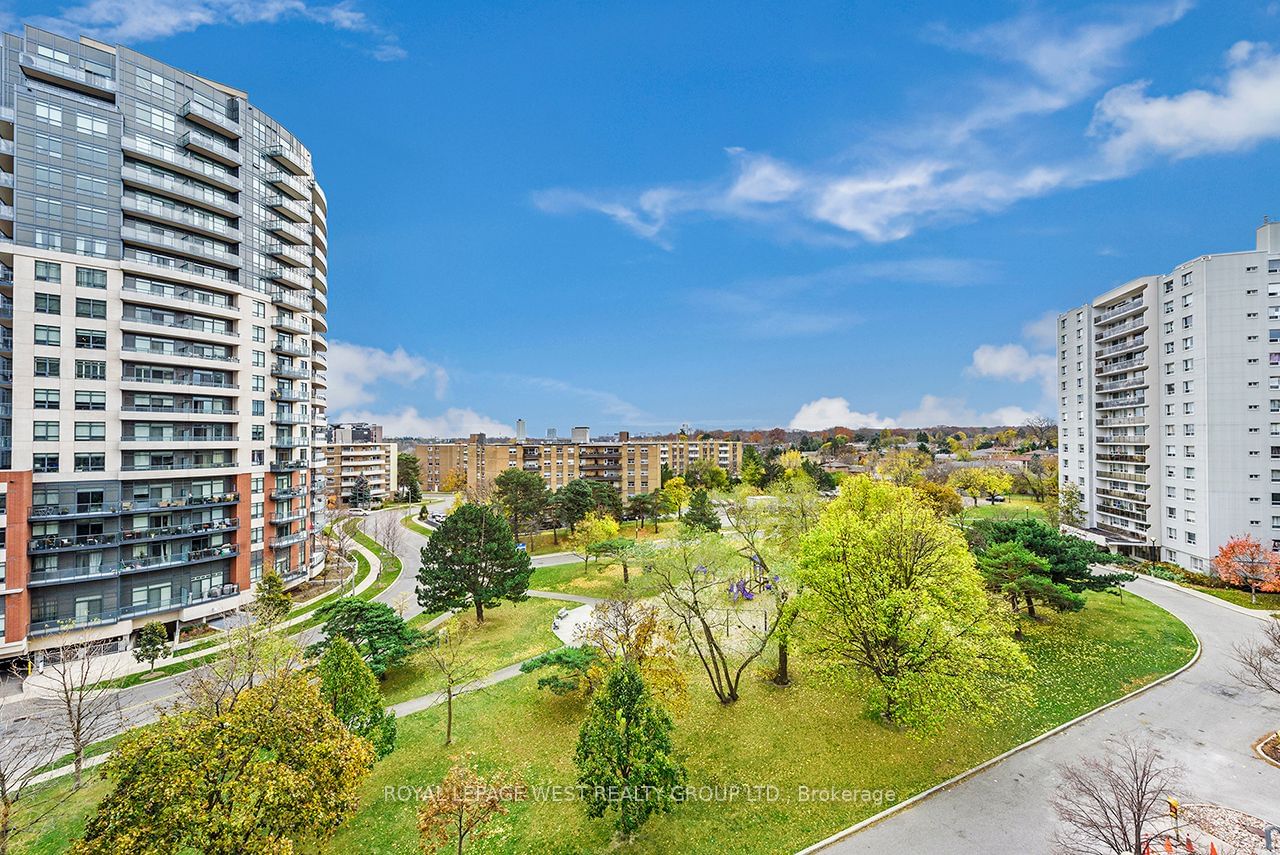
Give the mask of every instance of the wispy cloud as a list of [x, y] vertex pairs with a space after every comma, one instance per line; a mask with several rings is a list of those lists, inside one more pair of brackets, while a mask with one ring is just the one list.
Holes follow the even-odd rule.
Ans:
[[1159, 97], [1148, 95], [1148, 81], [1118, 85], [1099, 97], [1093, 118], [1069, 154], [1056, 159], [1051, 155], [1063, 137], [1061, 122], [1048, 129], [1037, 120], [1096, 97], [1119, 72], [1140, 39], [1183, 18], [1191, 6], [1184, 0], [1059, 15], [1033, 11], [970, 33], [932, 26], [925, 37], [999, 65], [969, 84], [979, 94], [965, 111], [946, 110], [878, 136], [873, 152], [835, 157], [828, 163], [799, 164], [765, 153], [730, 146], [728, 173], [712, 179], [660, 185], [632, 191], [587, 191], [559, 188], [535, 194], [534, 203], [549, 213], [598, 212], [645, 239], [670, 248], [673, 228], [682, 218], [699, 216], [766, 225], [771, 234], [806, 228], [878, 243], [900, 240], [924, 226], [1002, 211], [1024, 200], [1126, 176], [1166, 159], [1234, 151], [1280, 137], [1280, 60], [1266, 46], [1242, 41], [1228, 52], [1220, 86]]
[[368, 53], [379, 62], [404, 59], [408, 53], [399, 45], [396, 35], [373, 21], [351, 0], [328, 5], [298, 0], [87, 0], [82, 3], [65, 7], [54, 14], [31, 19], [38, 26], [73, 37], [84, 33], [108, 42], [136, 43], [156, 40], [208, 26], [270, 24], [292, 19], [307, 20], [342, 31], [364, 34], [374, 42]]
[[435, 400], [443, 399], [448, 389], [449, 375], [444, 367], [416, 355], [410, 354], [402, 346], [390, 351], [336, 340], [330, 343], [328, 372], [330, 405], [335, 410], [370, 404], [378, 398], [380, 387], [386, 384], [396, 385], [409, 389], [424, 387]]
[[834, 427], [863, 428], [925, 428], [939, 426], [995, 426], [1020, 424], [1036, 414], [1017, 406], [1004, 406], [988, 412], [977, 412], [960, 399], [925, 394], [916, 406], [905, 410], [895, 416], [887, 416], [874, 411], [864, 412], [853, 409], [848, 400], [842, 397], [824, 397], [808, 402], [800, 407], [789, 423], [790, 429], [824, 431]]

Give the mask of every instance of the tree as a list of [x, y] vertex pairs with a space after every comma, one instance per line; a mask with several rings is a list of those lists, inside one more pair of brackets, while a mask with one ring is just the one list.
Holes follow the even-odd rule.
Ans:
[[465, 473], [461, 470], [455, 469], [447, 473], [442, 477], [439, 488], [441, 492], [448, 493], [457, 493], [463, 491], [467, 488], [467, 478]]
[[1244, 685], [1260, 690], [1280, 694], [1280, 621], [1272, 619], [1265, 621], [1261, 639], [1253, 639], [1236, 645], [1233, 651], [1233, 657], [1236, 665], [1231, 674]]
[[1019, 543], [1049, 562], [1049, 574], [1052, 581], [1075, 593], [1086, 591], [1116, 591], [1120, 585], [1136, 578], [1132, 573], [1103, 571], [1096, 566], [1110, 564], [1117, 559], [1114, 555], [1096, 544], [1078, 537], [1062, 533], [1038, 520], [1021, 518], [981, 520], [975, 523], [969, 532], [970, 541], [978, 552], [992, 544], [1010, 541]]
[[335, 716], [351, 732], [368, 740], [373, 747], [376, 757], [382, 759], [394, 749], [397, 729], [394, 713], [384, 709], [384, 702], [376, 676], [353, 645], [339, 635], [331, 641], [320, 658], [317, 669], [321, 694]]
[[599, 819], [608, 811], [616, 811], [615, 828], [623, 838], [631, 838], [649, 817], [656, 813], [670, 811], [676, 803], [676, 792], [687, 783], [687, 771], [675, 755], [671, 735], [673, 725], [669, 714], [654, 701], [637, 668], [628, 662], [615, 668], [600, 689], [593, 695], [589, 714], [580, 731], [575, 753], [579, 784], [585, 792], [585, 803], [588, 816]]
[[415, 454], [411, 452], [400, 452], [397, 456], [397, 490], [401, 496], [411, 502], [418, 502], [422, 499], [420, 462]]
[[656, 533], [658, 529], [657, 522], [657, 507], [658, 503], [656, 497], [650, 493], [643, 493], [632, 496], [628, 502], [627, 513], [636, 518], [638, 527], [637, 532], [642, 531], [646, 520], [652, 518], [655, 524], [654, 529]]
[[580, 522], [573, 538], [574, 544], [584, 559], [584, 570], [592, 556], [592, 545], [617, 538], [620, 533], [620, 526], [615, 518], [590, 511]]
[[1055, 527], [1065, 526], [1079, 529], [1084, 527], [1086, 523], [1086, 517], [1083, 510], [1083, 495], [1074, 481], [1064, 480], [1056, 493], [1051, 498], [1046, 509], [1046, 520]]
[[508, 523], [488, 506], [467, 504], [446, 518], [421, 551], [421, 568], [418, 575], [417, 595], [419, 604], [429, 611], [466, 608], [469, 604], [475, 611], [477, 624], [484, 621], [484, 609], [497, 607], [502, 599], [515, 603], [525, 600], [532, 570], [529, 553], [518, 548]]
[[1056, 447], [1058, 439], [1058, 427], [1056, 421], [1050, 417], [1034, 416], [1024, 422], [1022, 428], [1024, 432], [1038, 448], [1051, 448]]
[[108, 684], [109, 674], [102, 673], [100, 666], [109, 654], [108, 641], [90, 639], [84, 634], [63, 633], [52, 648], [46, 650], [49, 660], [41, 674], [43, 692], [37, 704], [49, 714], [51, 731], [68, 746], [73, 757], [74, 783], [76, 790], [82, 785], [85, 753], [89, 745], [116, 733], [122, 721], [122, 713], [118, 693]]
[[566, 484], [556, 493], [557, 505], [560, 515], [560, 519], [569, 529], [572, 535], [576, 530], [576, 526], [594, 506], [595, 500], [590, 483], [582, 479], [576, 479]]
[[593, 687], [589, 680], [593, 667], [598, 658], [598, 654], [594, 649], [583, 646], [576, 647], [566, 646], [539, 655], [522, 663], [519, 670], [523, 673], [530, 673], [545, 668], [554, 668], [554, 672], [540, 677], [537, 684], [539, 688], [545, 688], [560, 696], [578, 693], [589, 696]]
[[952, 472], [948, 479], [948, 485], [961, 494], [969, 496], [977, 504], [980, 497], [992, 497], [1009, 491], [1012, 486], [1012, 478], [1002, 470], [992, 467], [963, 467]]
[[56, 735], [46, 729], [25, 727], [17, 721], [6, 719], [0, 722], [0, 855], [9, 855], [12, 843], [17, 836], [38, 827], [66, 801], [56, 796], [57, 791], [50, 791], [42, 798], [34, 800], [30, 809], [26, 809], [27, 797], [35, 794], [38, 777], [62, 750]]
[[1266, 548], [1255, 538], [1248, 534], [1231, 538], [1221, 546], [1211, 564], [1218, 577], [1229, 583], [1250, 589], [1252, 603], [1257, 603], [1257, 591], [1280, 591], [1280, 554]]
[[359, 806], [361, 790], [373, 762], [373, 751], [367, 741], [349, 732], [335, 716], [305, 674], [285, 672], [241, 693], [229, 708], [218, 710], [198, 707], [164, 715], [154, 725], [130, 731], [102, 767], [113, 788], [86, 824], [84, 836], [71, 851], [86, 855], [126, 852], [150, 853], [192, 851], [215, 855], [283, 853], [317, 849]]
[[473, 645], [468, 644], [469, 632], [460, 618], [456, 618], [441, 628], [427, 642], [425, 652], [429, 663], [440, 679], [446, 703], [446, 730], [444, 744], [451, 745], [454, 719], [454, 700], [460, 689], [483, 676], [485, 672], [475, 652]]
[[698, 459], [688, 463], [683, 477], [687, 485], [695, 490], [700, 488], [709, 491], [726, 490], [730, 484], [727, 472], [713, 461], [706, 459]]
[[706, 490], [700, 488], [695, 490], [690, 500], [688, 512], [684, 516], [685, 525], [698, 530], [712, 532], [719, 531], [721, 524], [719, 517], [711, 502]]
[[667, 547], [654, 554], [654, 569], [663, 601], [682, 634], [700, 660], [714, 693], [723, 705], [738, 701], [740, 681], [747, 668], [763, 653], [777, 629], [779, 607], [774, 579], [716, 534], [684, 527]]
[[284, 581], [274, 569], [266, 570], [254, 589], [255, 597], [247, 609], [259, 622], [268, 627], [272, 627], [286, 617], [293, 607], [293, 601], [284, 589]]
[[1056, 836], [1056, 851], [1066, 855], [1144, 855], [1151, 850], [1149, 844], [1168, 829], [1168, 799], [1173, 796], [1182, 776], [1182, 768], [1165, 760], [1153, 743], [1124, 740], [1107, 740], [1104, 754], [1061, 769], [1061, 785], [1053, 790], [1055, 812], [1065, 827]]
[[1057, 611], [1078, 611], [1084, 607], [1084, 597], [1051, 580], [1049, 563], [1018, 542], [1003, 542], [991, 545], [977, 556], [977, 562], [988, 587], [1008, 600], [1014, 615], [1018, 613], [1021, 602], [1025, 601], [1028, 616], [1035, 619], [1035, 603], [1037, 599]]
[[513, 534], [518, 539], [522, 531], [529, 530], [540, 520], [549, 500], [548, 488], [540, 473], [519, 468], [508, 468], [494, 479], [494, 498], [509, 520]]
[[912, 490], [861, 476], [845, 482], [839, 497], [827, 505], [817, 526], [806, 537], [800, 550], [799, 572], [806, 589], [812, 650], [838, 671], [849, 668], [874, 678], [882, 717], [891, 724], [927, 725], [963, 707], [971, 714], [990, 711], [992, 698], [1023, 694], [1029, 666], [1024, 654], [1008, 635], [1008, 621], [991, 610], [982, 579], [960, 532], [939, 519]]
[[683, 704], [687, 691], [682, 662], [674, 630], [662, 617], [657, 607], [649, 603], [632, 600], [605, 600], [593, 606], [591, 618], [586, 624], [581, 639], [582, 646], [594, 653], [585, 676], [585, 684], [592, 689], [603, 685], [612, 669], [628, 663], [636, 668], [646, 684], [669, 704]]
[[354, 507], [361, 508], [368, 508], [372, 502], [371, 487], [367, 478], [363, 475], [358, 475], [353, 484], [349, 500], [349, 504]]
[[291, 639], [277, 632], [264, 631], [246, 615], [230, 618], [227, 643], [219, 655], [189, 671], [179, 679], [180, 705], [220, 713], [231, 708], [245, 691], [302, 665], [302, 649]]
[[142, 627], [133, 646], [132, 653], [136, 662], [149, 664], [149, 673], [154, 671], [155, 661], [163, 655], [168, 645], [168, 633], [164, 623], [154, 621], [146, 624]]
[[950, 519], [963, 513], [964, 507], [960, 495], [950, 486], [930, 481], [921, 481], [912, 485], [919, 495], [922, 501], [936, 513], [941, 519]]
[[923, 471], [932, 463], [932, 456], [916, 449], [892, 450], [882, 458], [875, 470], [878, 477], [899, 485], [912, 485], [921, 479]]
[[1056, 457], [1039, 455], [1034, 455], [1019, 471], [1014, 479], [1015, 488], [1020, 492], [1030, 495], [1038, 502], [1045, 502], [1058, 490], [1058, 465]]
[[630, 568], [650, 556], [649, 549], [634, 539], [622, 537], [614, 537], [587, 545], [585, 553], [597, 557], [598, 562], [603, 559], [603, 563], [598, 563], [597, 568], [602, 572], [615, 565], [620, 566], [623, 572], [623, 586], [629, 585]]
[[499, 830], [485, 827], [492, 819], [509, 814], [509, 803], [527, 798], [527, 791], [499, 771], [485, 777], [475, 769], [473, 754], [468, 753], [463, 761], [454, 763], [438, 786], [431, 788], [430, 797], [418, 808], [418, 831], [424, 852], [433, 852], [443, 846], [455, 844], [458, 855], [462, 855], [466, 841], [484, 839]]
[[620, 520], [623, 513], [623, 508], [621, 495], [613, 485], [604, 481], [590, 480], [586, 482], [591, 487], [594, 513], [610, 516], [616, 520]]
[[401, 664], [422, 641], [422, 633], [409, 626], [388, 604], [354, 597], [342, 597], [319, 608], [315, 615], [323, 620], [324, 639], [312, 645], [308, 652], [312, 655], [323, 655], [332, 641], [341, 637], [352, 644], [376, 676], [381, 677], [391, 668]]
[[767, 484], [767, 472], [764, 459], [754, 445], [747, 444], [743, 448], [740, 470], [740, 478], [743, 483], [758, 489], [763, 489]]
[[662, 491], [673, 507], [678, 518], [682, 517], [684, 507], [689, 501], [693, 491], [682, 477], [677, 476], [669, 479], [663, 484]]

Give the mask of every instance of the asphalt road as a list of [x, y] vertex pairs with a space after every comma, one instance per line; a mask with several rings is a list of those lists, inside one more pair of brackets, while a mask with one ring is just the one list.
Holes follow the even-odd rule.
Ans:
[[1052, 808], [1060, 765], [1098, 754], [1105, 739], [1124, 736], [1150, 739], [1187, 769], [1181, 802], [1213, 802], [1244, 811], [1271, 822], [1280, 822], [1280, 770], [1257, 757], [1250, 748], [1257, 739], [1280, 726], [1280, 696], [1244, 689], [1229, 674], [1233, 645], [1260, 632], [1262, 617], [1244, 614], [1226, 604], [1141, 577], [1127, 587], [1178, 616], [1200, 637], [1203, 650], [1200, 660], [1181, 675], [1062, 732], [961, 783], [822, 850], [843, 855], [881, 855], [886, 852], [919, 855], [954, 855], [958, 852], [980, 852], [995, 855], [1049, 852], [1057, 821]]

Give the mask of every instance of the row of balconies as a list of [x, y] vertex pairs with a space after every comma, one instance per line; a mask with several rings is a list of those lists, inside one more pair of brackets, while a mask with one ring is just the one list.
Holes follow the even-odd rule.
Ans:
[[234, 504], [239, 500], [239, 493], [229, 493], [206, 496], [190, 496], [162, 499], [135, 499], [83, 504], [57, 505], [34, 505], [29, 512], [29, 519], [49, 520], [82, 516], [109, 516], [155, 510], [199, 509]]
[[[229, 169], [221, 168], [176, 149], [152, 143], [145, 139], [126, 135], [121, 138], [121, 147], [128, 154], [138, 159], [147, 160], [209, 183], [227, 192], [237, 193], [242, 190], [242, 180]], [[179, 138], [179, 144], [184, 148], [225, 163], [227, 159], [216, 146], [202, 144], [201, 138], [213, 139], [199, 132], [192, 131]]]
[[1124, 372], [1138, 368], [1145, 367], [1146, 363], [1145, 358], [1145, 354], [1138, 354], [1130, 358], [1117, 360], [1098, 365], [1095, 369], [1095, 375], [1101, 376]]
[[1117, 397], [1096, 402], [1096, 409], [1115, 409], [1145, 405], [1145, 395], [1131, 395], [1125, 396]]
[[1095, 383], [1095, 392], [1107, 392], [1144, 387], [1148, 385], [1147, 380], [1143, 377], [1137, 377], [1128, 379], [1106, 382]]
[[238, 384], [223, 379], [196, 377], [195, 375], [177, 374], [173, 377], [153, 376], [138, 374], [126, 374], [121, 377], [121, 383], [133, 383], [160, 384], [174, 386], [191, 386], [229, 390], [238, 390]]
[[1095, 334], [1095, 341], [1103, 341], [1113, 339], [1130, 332], [1145, 329], [1147, 325], [1144, 319], [1140, 317], [1100, 331]]
[[181, 537], [199, 536], [238, 528], [239, 521], [238, 517], [227, 517], [220, 520], [199, 523], [114, 532], [69, 536], [41, 536], [32, 538], [28, 545], [28, 554], [41, 554], [73, 550], [106, 548], [124, 544]]
[[1111, 307], [1100, 312], [1095, 316], [1094, 321], [1095, 325], [1100, 325], [1113, 319], [1133, 312], [1142, 308], [1145, 304], [1144, 299], [1140, 296]]
[[180, 207], [175, 203], [167, 205], [148, 199], [130, 195], [121, 199], [121, 208], [127, 212], [166, 222], [232, 243], [239, 243], [241, 239], [241, 230], [220, 216], [198, 213], [191, 209]]
[[1148, 445], [1150, 444], [1145, 434], [1127, 433], [1118, 433], [1107, 436], [1099, 436], [1098, 443], [1102, 445]]
[[145, 615], [177, 610], [185, 607], [237, 597], [240, 591], [237, 584], [225, 584], [213, 587], [197, 595], [191, 592], [185, 592], [166, 599], [151, 601], [141, 604], [44, 620], [35, 620], [29, 625], [29, 635], [34, 636], [108, 624]]
[[126, 163], [122, 168], [121, 177], [126, 184], [159, 191], [183, 200], [188, 201], [233, 218], [239, 218], [244, 214], [240, 204], [224, 196], [205, 192], [204, 187], [197, 183], [192, 183], [195, 179], [182, 181], [168, 175], [160, 174], [133, 166]]

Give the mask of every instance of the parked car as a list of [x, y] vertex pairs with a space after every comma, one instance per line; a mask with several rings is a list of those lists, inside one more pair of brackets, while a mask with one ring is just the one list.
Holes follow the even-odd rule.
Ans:
[[361, 517], [369, 515], [370, 511], [366, 509], [362, 508], [354, 508], [349, 511], [352, 516], [359, 516]]
[[1006, 501], [1006, 497], [1002, 495], [994, 495], [990, 497], [990, 503], [1002, 503]]

